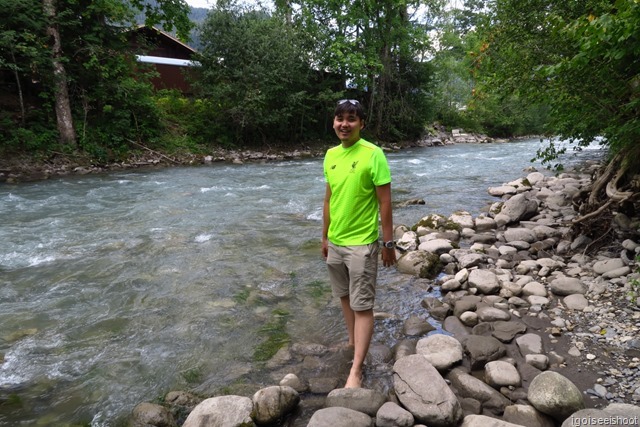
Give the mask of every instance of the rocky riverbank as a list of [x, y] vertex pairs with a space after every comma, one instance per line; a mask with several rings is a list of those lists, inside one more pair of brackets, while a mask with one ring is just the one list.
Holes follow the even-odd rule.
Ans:
[[[114, 172], [133, 169], [178, 166], [189, 166], [223, 162], [238, 164], [249, 162], [262, 162], [321, 157], [333, 143], [317, 141], [295, 146], [277, 146], [259, 149], [232, 149], [216, 148], [205, 154], [181, 153], [162, 153], [137, 144], [137, 151], [131, 154], [128, 159], [117, 162], [98, 162], [86, 155], [78, 154], [51, 153], [48, 157], [36, 156], [5, 156], [0, 159], [0, 183], [4, 182], [12, 184], [17, 183], [44, 180], [55, 177]], [[434, 125], [433, 130], [417, 141], [402, 142], [382, 145], [386, 152], [411, 147], [425, 147], [449, 145], [459, 143], [482, 143], [507, 142], [507, 140], [497, 140], [481, 134], [467, 133], [460, 129], [446, 131], [442, 126]]]
[[[578, 218], [572, 202], [589, 187], [598, 165], [592, 163], [581, 170], [549, 178], [538, 172], [488, 190], [498, 201], [477, 218], [463, 211], [447, 217], [429, 214], [412, 227], [397, 226], [395, 232], [400, 258], [398, 267], [419, 289], [434, 284], [443, 296], [424, 299], [413, 316], [403, 320], [402, 334], [393, 348], [372, 344], [363, 389], [339, 389], [348, 371], [349, 350], [312, 343], [298, 343], [280, 350], [266, 365], [275, 385], [224, 396], [180, 391], [169, 393], [162, 404], [142, 403], [135, 408], [131, 424], [163, 426], [240, 425], [341, 426], [513, 426], [640, 425], [640, 397], [640, 279], [636, 258], [640, 254], [639, 219], [617, 213], [612, 222], [616, 238], [604, 246], [585, 235], [569, 237], [570, 224]], [[396, 314], [376, 312], [377, 328], [384, 319], [394, 318]], [[445, 333], [434, 333], [433, 321], [441, 322]], [[602, 247], [594, 254], [587, 249], [597, 242]]]

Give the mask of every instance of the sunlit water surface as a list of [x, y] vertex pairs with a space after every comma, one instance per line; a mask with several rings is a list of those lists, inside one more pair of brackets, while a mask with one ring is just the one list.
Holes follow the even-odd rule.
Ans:
[[[324, 189], [321, 159], [232, 166], [228, 164], [119, 172], [110, 174], [60, 178], [42, 182], [0, 186], [0, 351], [5, 357], [0, 369], [0, 425], [50, 425], [90, 423], [95, 426], [114, 425], [122, 421], [139, 401], [152, 401], [170, 390], [199, 388], [211, 391], [243, 378], [272, 386], [256, 362], [271, 329], [285, 332], [292, 342], [314, 342], [332, 346], [346, 337], [338, 304], [330, 296], [325, 268], [320, 253], [321, 212]], [[536, 139], [505, 144], [466, 145], [413, 149], [387, 154], [392, 169], [394, 202], [421, 197], [427, 204], [395, 210], [394, 223], [412, 225], [429, 213], [447, 214], [464, 209], [475, 215], [492, 200], [486, 189], [523, 176], [540, 144]], [[381, 267], [376, 310], [392, 313], [401, 319], [414, 313], [425, 314], [418, 305], [428, 293], [411, 286], [412, 278]], [[401, 322], [377, 321], [374, 341], [391, 345], [398, 339]], [[594, 156], [596, 145], [578, 158]]]

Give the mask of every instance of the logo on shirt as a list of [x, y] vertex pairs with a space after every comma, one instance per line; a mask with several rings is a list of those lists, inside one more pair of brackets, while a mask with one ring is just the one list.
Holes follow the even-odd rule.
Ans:
[[350, 174], [351, 173], [355, 173], [357, 164], [358, 164], [358, 161], [354, 161], [351, 166]]
[[337, 167], [336, 166], [335, 164], [331, 166], [330, 169], [333, 170]]

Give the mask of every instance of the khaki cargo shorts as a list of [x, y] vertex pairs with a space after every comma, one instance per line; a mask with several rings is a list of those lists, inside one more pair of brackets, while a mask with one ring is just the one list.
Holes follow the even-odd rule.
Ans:
[[337, 246], [330, 242], [326, 263], [327, 263], [333, 296], [339, 298], [349, 295], [351, 309], [355, 311], [362, 311], [372, 309], [374, 305], [378, 263], [379, 243], [376, 241], [368, 245], [348, 246]]

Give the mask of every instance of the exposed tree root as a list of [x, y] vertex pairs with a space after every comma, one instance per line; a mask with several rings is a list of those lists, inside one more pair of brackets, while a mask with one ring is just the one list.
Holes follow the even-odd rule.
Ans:
[[601, 173], [594, 179], [589, 197], [581, 203], [574, 199], [574, 205], [580, 216], [573, 220], [570, 235], [575, 238], [580, 235], [584, 235], [592, 239], [585, 251], [591, 253], [607, 246], [612, 245], [625, 233], [632, 237], [640, 232], [637, 226], [624, 230], [616, 220], [617, 215], [625, 214], [629, 217], [637, 217], [640, 197], [640, 179], [638, 167], [638, 148], [633, 147], [619, 152], [601, 171]]

